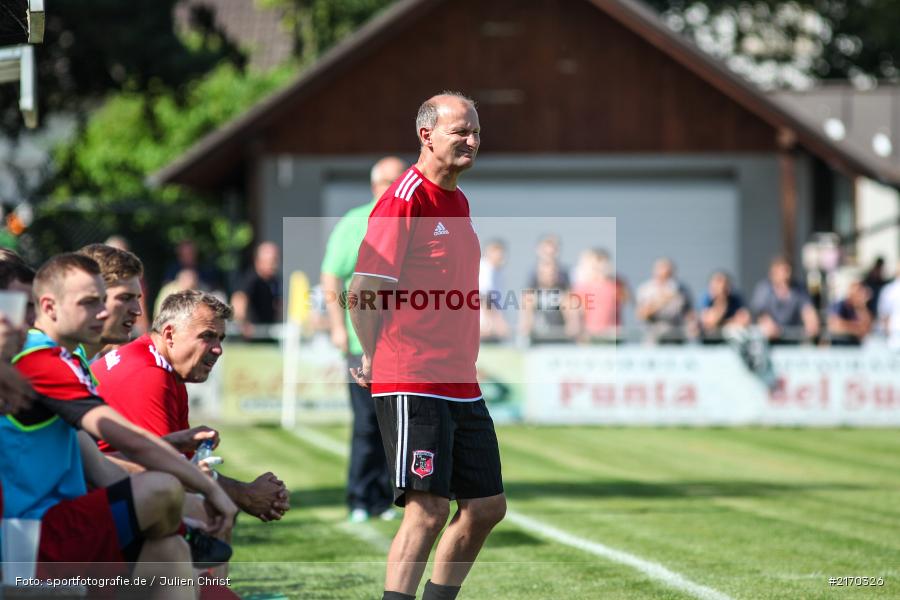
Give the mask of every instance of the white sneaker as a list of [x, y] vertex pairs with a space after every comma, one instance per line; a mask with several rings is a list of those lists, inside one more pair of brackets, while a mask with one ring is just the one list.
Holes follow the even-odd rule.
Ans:
[[390, 521], [395, 520], [399, 516], [397, 511], [392, 508], [388, 508], [379, 515], [379, 518], [384, 521]]
[[365, 522], [370, 518], [368, 513], [365, 509], [359, 508], [351, 510], [348, 520], [351, 523], [361, 523]]

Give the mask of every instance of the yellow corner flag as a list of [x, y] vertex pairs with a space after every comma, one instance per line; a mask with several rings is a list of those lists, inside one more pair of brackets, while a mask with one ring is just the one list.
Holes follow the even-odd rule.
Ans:
[[307, 317], [310, 309], [310, 290], [309, 281], [306, 275], [301, 271], [294, 271], [290, 277], [289, 288], [288, 321], [298, 325], [303, 323]]

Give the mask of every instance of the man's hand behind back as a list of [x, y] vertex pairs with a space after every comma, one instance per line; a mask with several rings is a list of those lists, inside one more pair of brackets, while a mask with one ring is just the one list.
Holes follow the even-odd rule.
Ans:
[[372, 361], [365, 353], [362, 357], [362, 365], [359, 367], [349, 369], [349, 372], [354, 381], [363, 388], [368, 388], [371, 382], [372, 372]]

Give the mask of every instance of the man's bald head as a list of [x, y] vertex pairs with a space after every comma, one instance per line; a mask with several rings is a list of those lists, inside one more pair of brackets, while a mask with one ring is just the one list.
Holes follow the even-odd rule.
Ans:
[[254, 260], [255, 271], [264, 279], [270, 279], [276, 275], [280, 262], [280, 249], [276, 243], [269, 241], [261, 242], [255, 251]]
[[416, 166], [421, 173], [439, 186], [451, 191], [456, 189], [456, 181], [460, 174], [472, 166], [481, 144], [481, 130], [478, 113], [472, 100], [458, 92], [444, 92], [428, 99], [420, 107], [417, 117], [417, 131], [420, 144], [420, 154]]
[[401, 159], [394, 156], [390, 156], [381, 159], [375, 163], [371, 170], [370, 177], [371, 187], [374, 198], [379, 198], [394, 181], [399, 178], [406, 169], [408, 165]]
[[466, 108], [475, 108], [475, 101], [459, 92], [451, 91], [445, 91], [426, 100], [419, 108], [416, 120], [416, 126], [417, 138], [422, 128], [433, 129], [436, 125], [441, 113], [452, 110], [462, 105]]

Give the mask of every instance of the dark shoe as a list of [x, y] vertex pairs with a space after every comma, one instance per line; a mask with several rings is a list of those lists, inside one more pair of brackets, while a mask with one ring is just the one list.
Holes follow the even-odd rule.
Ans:
[[188, 527], [185, 535], [185, 539], [188, 543], [191, 551], [192, 560], [194, 567], [201, 569], [211, 568], [227, 562], [232, 557], [232, 549], [230, 545], [198, 529]]

